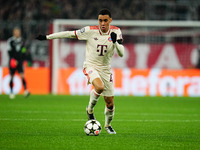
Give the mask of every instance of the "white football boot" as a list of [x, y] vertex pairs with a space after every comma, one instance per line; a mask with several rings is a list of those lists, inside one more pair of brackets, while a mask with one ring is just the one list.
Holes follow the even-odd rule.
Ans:
[[111, 127], [113, 126], [107, 126], [109, 127], [105, 127], [105, 130], [108, 132], [106, 133], [112, 134], [116, 134], [115, 130]]
[[14, 99], [15, 97], [15, 96], [12, 92], [9, 96], [10, 99]]
[[25, 90], [24, 93], [24, 97], [27, 98], [30, 94], [31, 93], [27, 90]]

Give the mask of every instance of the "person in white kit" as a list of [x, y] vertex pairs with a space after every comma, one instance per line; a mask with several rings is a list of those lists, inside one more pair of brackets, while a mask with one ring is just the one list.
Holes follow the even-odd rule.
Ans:
[[48, 35], [40, 35], [35, 39], [42, 40], [46, 40], [62, 38], [76, 38], [79, 40], [87, 40], [86, 49], [86, 55], [85, 60], [83, 66], [83, 73], [88, 77], [88, 83], [93, 84], [94, 88], [90, 93], [90, 97], [89, 104], [86, 109], [89, 120], [95, 119], [94, 114], [94, 108], [101, 94], [103, 95], [106, 104], [105, 111], [105, 130], [110, 134], [116, 134], [115, 130], [111, 127], [111, 122], [114, 116], [114, 109], [115, 111], [114, 102], [114, 88], [111, 70], [111, 60], [114, 53], [115, 49], [120, 57], [122, 57], [124, 53], [124, 47], [122, 44], [123, 40], [121, 31], [118, 27], [110, 25], [112, 21], [111, 12], [107, 9], [102, 9], [98, 15], [98, 19], [99, 25], [95, 26], [87, 26], [79, 30], [71, 31], [66, 31], [55, 33]]

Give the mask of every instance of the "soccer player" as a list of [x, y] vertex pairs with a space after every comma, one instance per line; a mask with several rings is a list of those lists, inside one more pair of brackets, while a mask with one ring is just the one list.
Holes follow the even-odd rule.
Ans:
[[71, 31], [67, 31], [55, 33], [48, 35], [40, 35], [36, 38], [39, 40], [46, 40], [62, 38], [76, 38], [79, 40], [86, 40], [87, 42], [86, 51], [86, 55], [83, 67], [83, 73], [87, 76], [88, 80], [94, 87], [90, 94], [89, 104], [86, 109], [89, 121], [91, 119], [95, 119], [94, 114], [94, 108], [101, 94], [103, 95], [106, 104], [105, 111], [105, 130], [110, 134], [116, 134], [115, 130], [111, 127], [111, 122], [114, 116], [114, 109], [115, 111], [114, 102], [114, 88], [111, 70], [111, 59], [114, 53], [115, 48], [117, 51], [118, 55], [122, 57], [124, 53], [124, 48], [122, 44], [123, 38], [122, 40], [122, 35], [121, 30], [117, 27], [110, 25], [112, 21], [111, 12], [107, 9], [102, 9], [98, 15], [98, 19], [99, 25], [95, 26], [87, 26], [79, 30]]
[[13, 78], [16, 71], [18, 71], [18, 72], [21, 77], [24, 88], [24, 96], [27, 97], [31, 94], [30, 93], [27, 89], [26, 81], [25, 80], [24, 76], [23, 63], [25, 58], [26, 48], [24, 46], [24, 42], [21, 36], [21, 32], [20, 28], [16, 27], [13, 30], [13, 36], [8, 39], [7, 44], [8, 42], [8, 46], [9, 64], [9, 71], [11, 78], [10, 83], [10, 87], [11, 91], [10, 96], [11, 99], [15, 98], [15, 96], [13, 92]]

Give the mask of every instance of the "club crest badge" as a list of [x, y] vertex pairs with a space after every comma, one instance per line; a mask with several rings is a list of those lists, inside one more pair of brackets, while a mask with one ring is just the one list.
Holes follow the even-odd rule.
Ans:
[[92, 71], [89, 71], [89, 75], [90, 74], [94, 71], [90, 70]]
[[108, 40], [110, 43], [112, 41], [111, 37], [109, 37]]

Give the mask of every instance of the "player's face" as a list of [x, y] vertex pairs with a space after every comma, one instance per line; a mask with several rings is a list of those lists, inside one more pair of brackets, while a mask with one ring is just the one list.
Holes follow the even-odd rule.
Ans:
[[109, 17], [109, 15], [99, 15], [98, 18], [99, 24], [101, 31], [105, 33], [109, 30], [109, 26], [112, 21], [112, 18]]
[[16, 38], [19, 38], [21, 35], [21, 31], [18, 29], [14, 29], [13, 34]]

